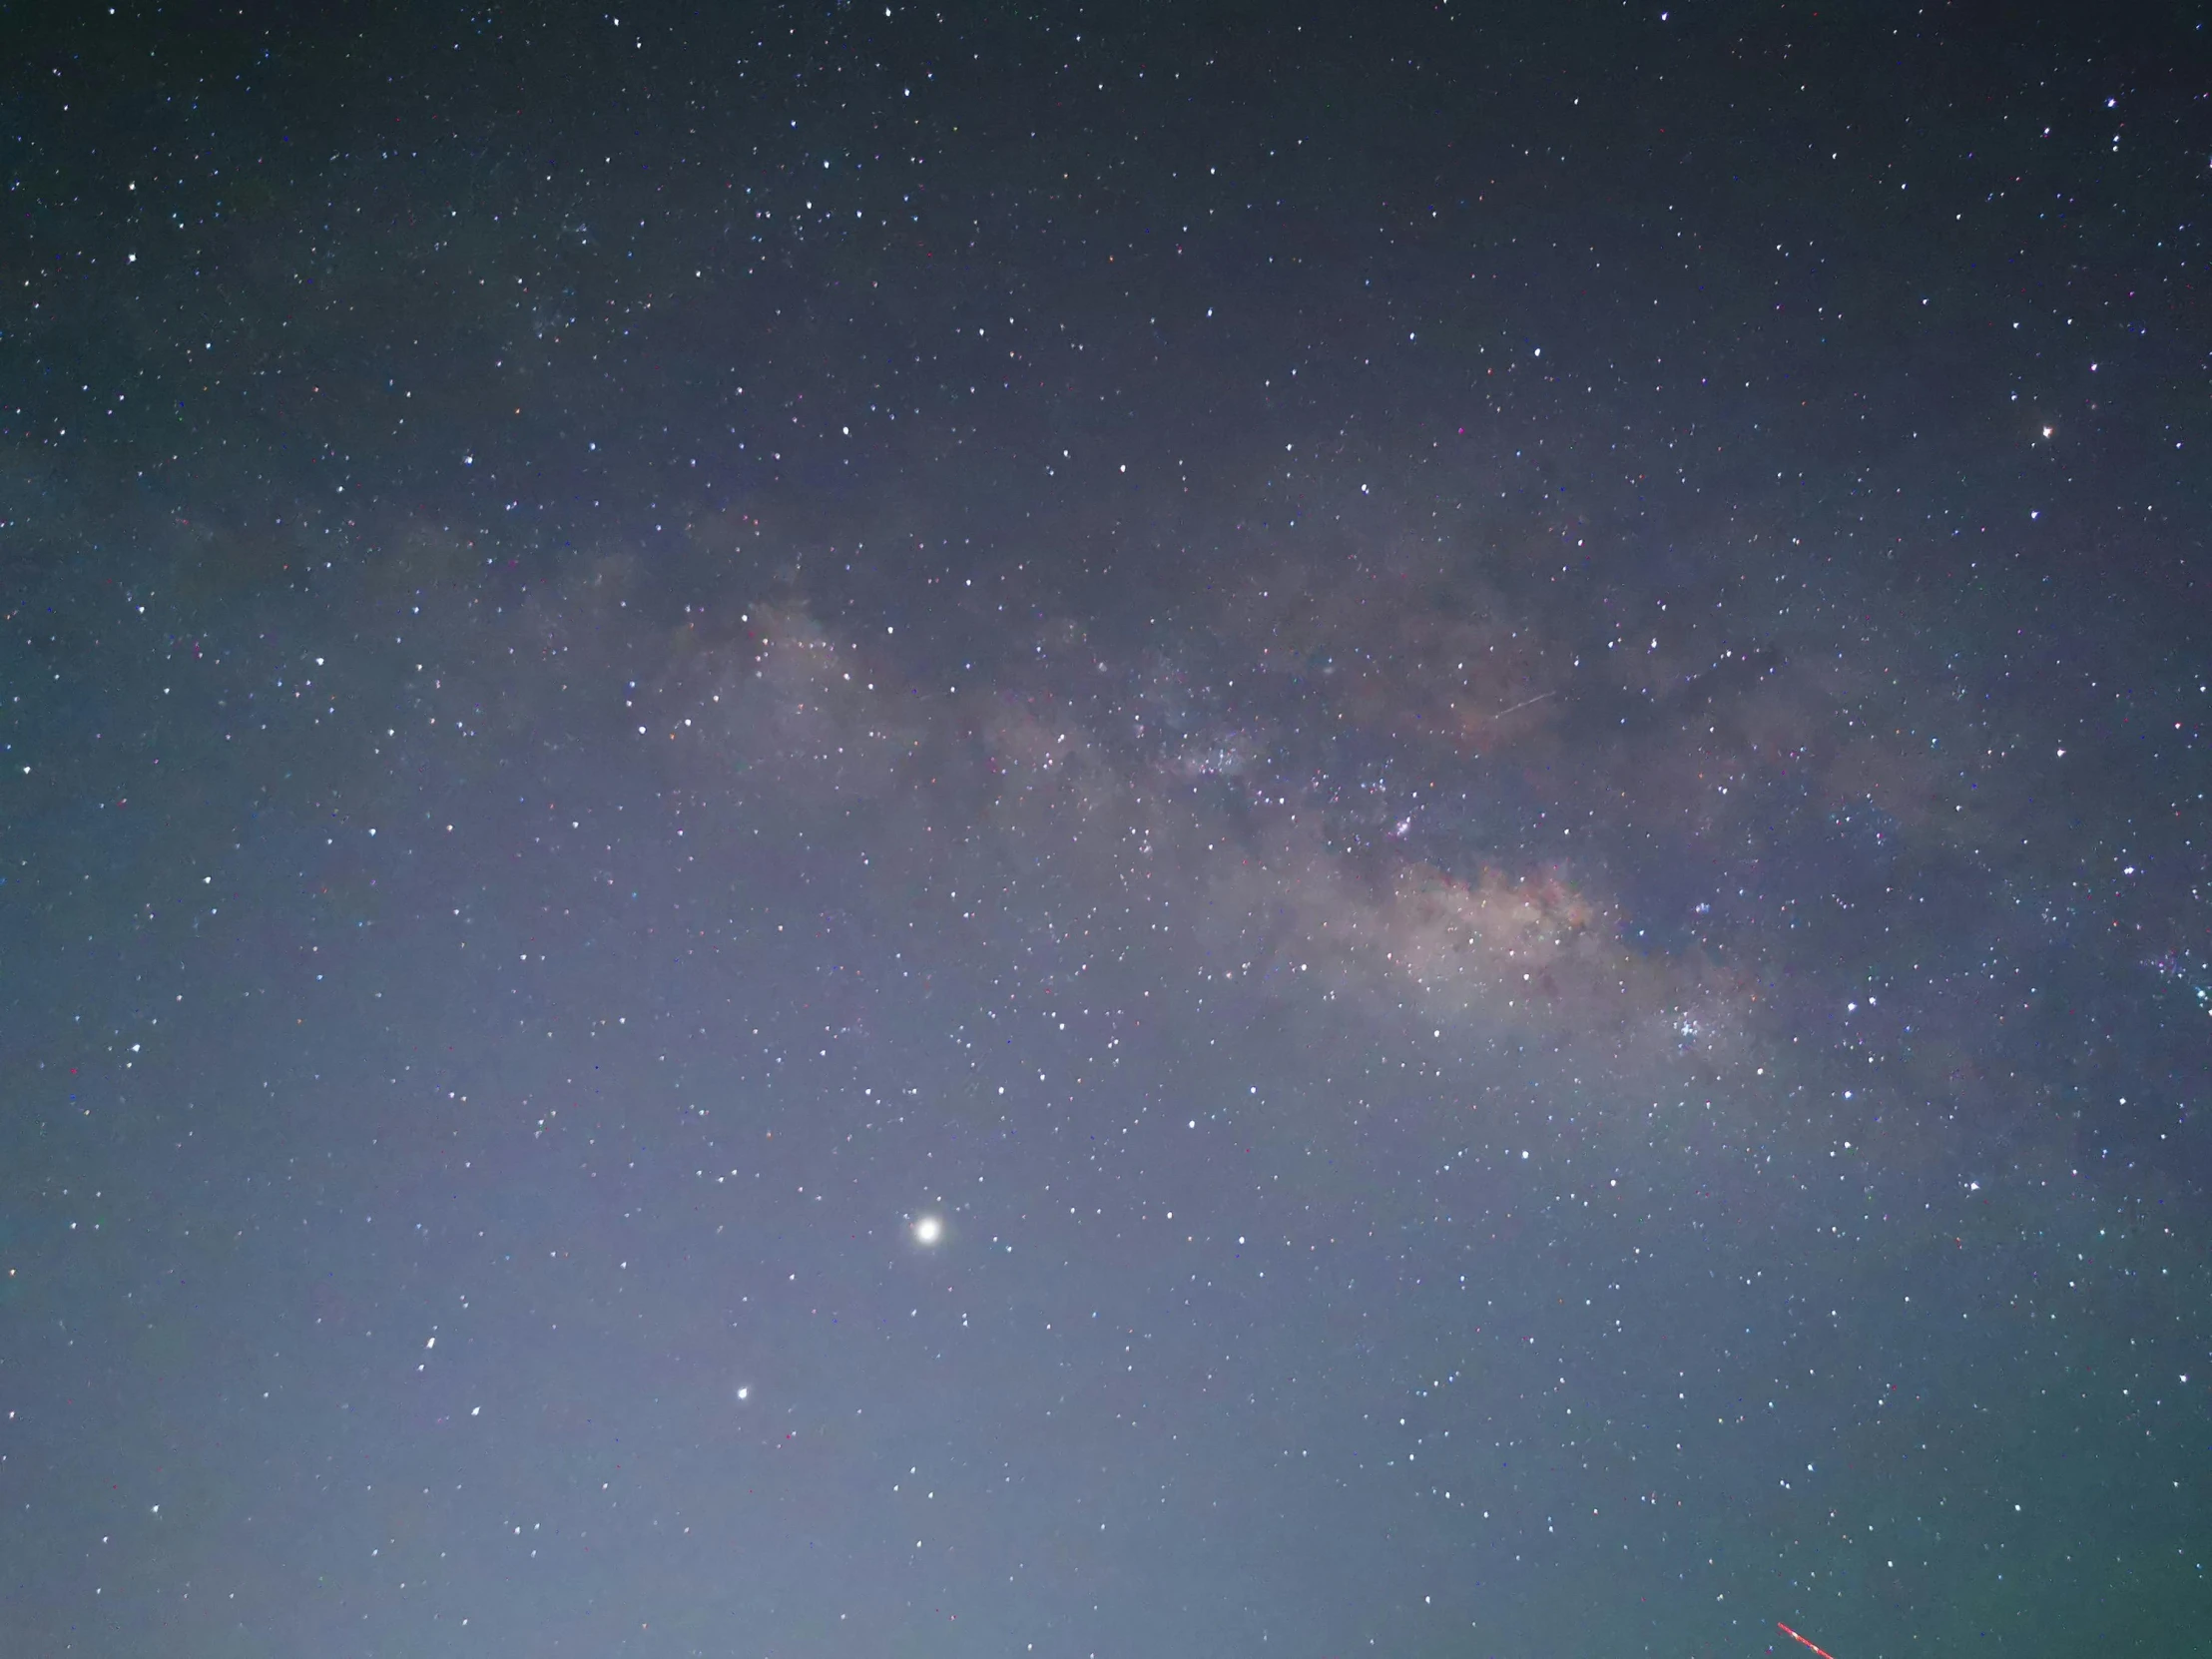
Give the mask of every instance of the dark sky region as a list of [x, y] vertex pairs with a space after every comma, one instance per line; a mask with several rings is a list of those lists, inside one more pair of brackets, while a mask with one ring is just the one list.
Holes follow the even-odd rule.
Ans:
[[2212, 1534], [2207, 685], [2212, 49], [2201, 8], [1750, 4], [910, 6], [56, 5], [7, 6], [0, 353], [0, 1651], [9, 1655], [1315, 1659], [1799, 1653], [1783, 1623], [1840, 1659], [2200, 1652]]

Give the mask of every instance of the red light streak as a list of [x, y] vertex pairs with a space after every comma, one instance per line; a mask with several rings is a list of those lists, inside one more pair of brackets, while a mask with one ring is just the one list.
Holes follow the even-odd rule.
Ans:
[[1823, 1659], [1834, 1659], [1834, 1656], [1786, 1624], [1778, 1621], [1778, 1627], [1793, 1639], [1811, 1650]]

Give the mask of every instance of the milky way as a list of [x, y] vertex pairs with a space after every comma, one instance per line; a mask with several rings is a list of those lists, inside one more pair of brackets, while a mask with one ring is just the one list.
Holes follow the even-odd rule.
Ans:
[[1728, 1654], [1796, 1650], [1778, 1620], [1837, 1655], [2168, 1651], [2203, 1594], [2207, 1446], [2205, 718], [2202, 30], [2177, 12], [2060, 32], [1780, 7], [1500, 14], [1437, 10], [769, 10], [536, 17], [430, 6], [349, 19], [19, 21], [0, 363], [0, 1648], [90, 1654]]

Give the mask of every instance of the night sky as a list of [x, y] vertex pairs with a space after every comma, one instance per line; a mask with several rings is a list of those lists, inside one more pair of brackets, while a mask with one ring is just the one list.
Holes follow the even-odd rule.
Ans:
[[1936, 5], [1045, 5], [68, 7], [0, 10], [0, 1654], [1156, 1659], [1805, 1654], [1778, 1622], [1839, 1658], [2197, 1652], [2212, 1599], [2212, 36], [2190, 3], [2016, 11]]

